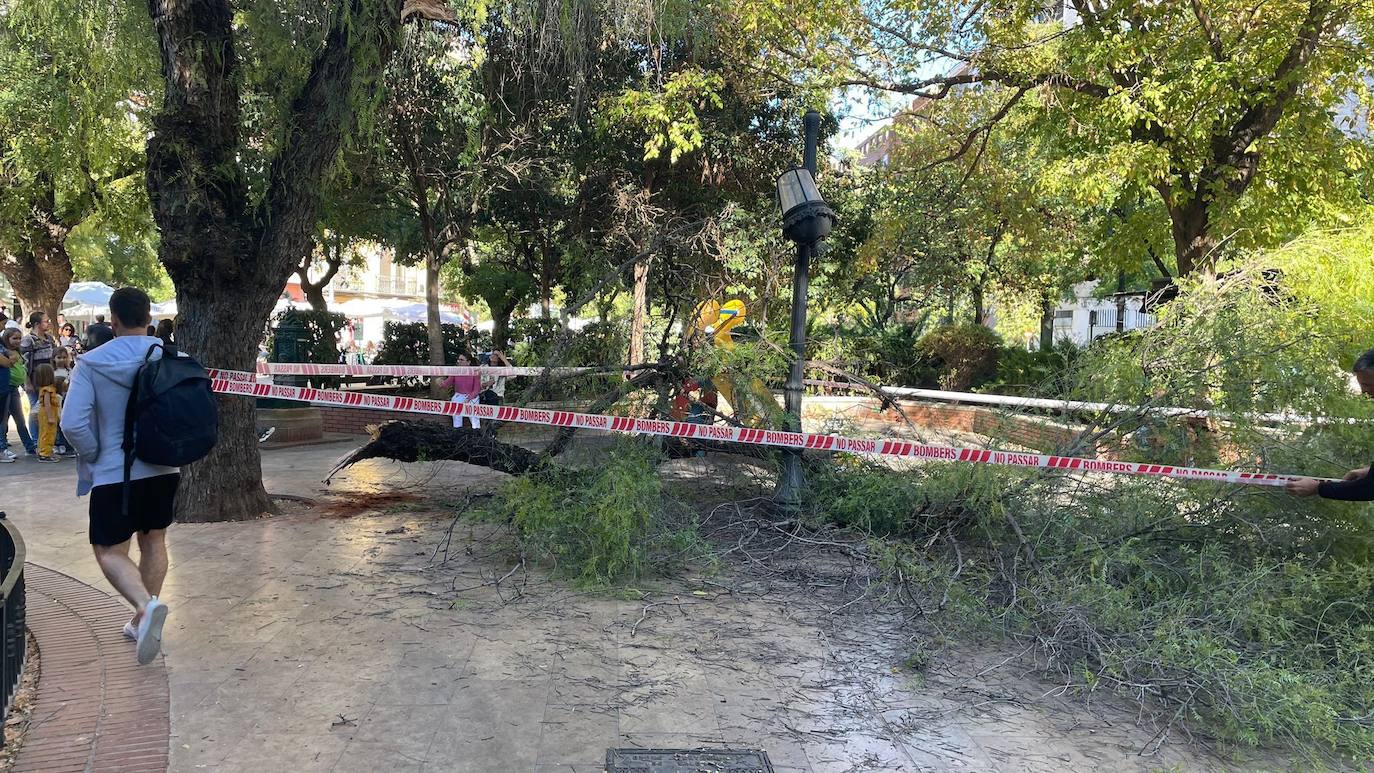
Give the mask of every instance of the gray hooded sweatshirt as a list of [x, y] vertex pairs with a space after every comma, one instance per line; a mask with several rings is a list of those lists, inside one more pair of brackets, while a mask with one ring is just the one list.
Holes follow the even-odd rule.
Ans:
[[[122, 483], [124, 459], [122, 448], [125, 414], [132, 383], [151, 346], [163, 343], [157, 337], [122, 335], [81, 356], [72, 372], [68, 392], [63, 403], [60, 426], [67, 441], [80, 454], [77, 495], [84, 496], [95, 486]], [[179, 472], [178, 468], [153, 465], [135, 459], [129, 479], [136, 480]], [[153, 359], [160, 358], [162, 350], [157, 348], [152, 354]]]

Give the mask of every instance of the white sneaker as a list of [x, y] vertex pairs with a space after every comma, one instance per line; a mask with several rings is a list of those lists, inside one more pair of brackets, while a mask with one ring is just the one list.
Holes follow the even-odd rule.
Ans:
[[168, 611], [168, 607], [154, 596], [145, 608], [143, 617], [140, 621], [137, 631], [137, 660], [140, 665], [145, 665], [151, 662], [160, 652], [162, 631]]
[[136, 641], [138, 637], [137, 630], [131, 619], [130, 621], [126, 622], [122, 630], [122, 635], [126, 638], [132, 641]]
[[2, 450], [4, 451], [0, 451], [0, 463], [14, 463], [17, 461], [17, 457], [14, 453], [7, 449]]

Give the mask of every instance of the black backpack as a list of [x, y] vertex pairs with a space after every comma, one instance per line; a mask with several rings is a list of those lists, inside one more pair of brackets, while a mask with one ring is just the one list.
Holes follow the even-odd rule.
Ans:
[[[123, 443], [124, 459], [124, 513], [128, 511], [131, 470], [135, 457], [149, 464], [180, 467], [204, 458], [217, 442], [218, 418], [216, 399], [211, 388], [211, 380], [205, 370], [195, 359], [178, 355], [177, 348], [158, 343], [150, 346], [131, 386], [126, 411]], [[159, 359], [150, 359], [152, 352], [160, 347], [164, 355]]]

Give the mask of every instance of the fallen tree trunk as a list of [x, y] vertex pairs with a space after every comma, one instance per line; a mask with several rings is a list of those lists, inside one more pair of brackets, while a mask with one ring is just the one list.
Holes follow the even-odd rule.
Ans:
[[534, 470], [540, 462], [539, 455], [520, 446], [500, 442], [490, 436], [469, 428], [457, 428], [433, 422], [391, 421], [378, 426], [369, 441], [339, 461], [326, 478], [330, 480], [339, 472], [363, 460], [378, 458], [407, 462], [452, 460], [485, 467], [510, 474], [522, 474]]

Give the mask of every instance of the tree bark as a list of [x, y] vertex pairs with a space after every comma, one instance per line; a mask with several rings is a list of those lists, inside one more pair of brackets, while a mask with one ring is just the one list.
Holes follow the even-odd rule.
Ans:
[[[315, 311], [328, 311], [328, 305], [324, 291], [341, 268], [343, 257], [341, 240], [336, 236], [327, 236], [321, 241], [320, 249], [324, 255], [327, 265], [325, 274], [317, 281], [312, 281], [308, 274], [314, 259], [314, 255], [309, 255], [296, 270], [300, 285], [307, 301]], [[333, 253], [329, 252], [331, 241], [333, 246]]]
[[[209, 367], [243, 370], [252, 368], [260, 339], [278, 294], [311, 248], [325, 172], [338, 153], [345, 128], [353, 122], [351, 94], [382, 72], [400, 23], [400, 1], [346, 0], [289, 107], [278, 152], [270, 163], [261, 199], [251, 192], [242, 145], [255, 141], [242, 127], [239, 65], [230, 0], [150, 0], [149, 8], [161, 53], [164, 97], [149, 140], [147, 183], [154, 216], [161, 234], [159, 256], [177, 288], [179, 311], [178, 343]], [[184, 521], [250, 520], [273, 508], [263, 486], [252, 401], [234, 397], [220, 399], [220, 441], [205, 459], [184, 469], [177, 507]], [[377, 45], [372, 56], [359, 56], [356, 45]]]
[[1053, 335], [1054, 331], [1054, 315], [1056, 305], [1052, 296], [1047, 293], [1042, 295], [1041, 304], [1040, 328], [1039, 333], [1040, 337], [1039, 350], [1048, 351], [1052, 349], [1054, 345]]
[[634, 266], [634, 277], [632, 311], [627, 364], [634, 364], [644, 361], [644, 342], [647, 312], [647, 289], [652, 257], [637, 262]]
[[22, 324], [33, 310], [42, 310], [55, 320], [63, 298], [70, 286], [73, 278], [72, 264], [66, 249], [66, 232], [56, 235], [49, 233], [43, 228], [30, 239], [31, 255], [14, 256], [0, 263], [0, 270], [9, 282], [20, 301], [24, 319], [17, 320]]
[[[430, 248], [426, 252], [426, 305], [427, 333], [430, 365], [445, 365], [444, 338], [439, 304], [440, 290], [439, 284], [440, 262], [437, 253]], [[443, 397], [442, 379], [431, 380], [430, 390], [433, 397]]]
[[972, 289], [973, 323], [981, 326], [986, 322], [985, 297], [983, 282], [979, 280], [973, 283]]
[[494, 349], [505, 352], [510, 336], [510, 324], [511, 316], [514, 310], [514, 306], [493, 306], [489, 303], [489, 307], [492, 314], [493, 322], [492, 336]]
[[1171, 220], [1171, 229], [1175, 247], [1177, 274], [1181, 277], [1190, 276], [1194, 271], [1210, 271], [1217, 259], [1216, 250], [1217, 242], [1210, 230], [1210, 202], [1200, 196], [1185, 205], [1168, 207]]
[[70, 231], [90, 214], [90, 208], [82, 209], [73, 217], [60, 217], [57, 213], [57, 194], [50, 175], [41, 173], [33, 198], [28, 202], [28, 214], [23, 226], [24, 241], [28, 249], [25, 253], [6, 255], [0, 261], [0, 273], [6, 277], [20, 300], [24, 318], [33, 311], [42, 310], [54, 320], [60, 309], [61, 302], [73, 279], [73, 269], [66, 245]]

